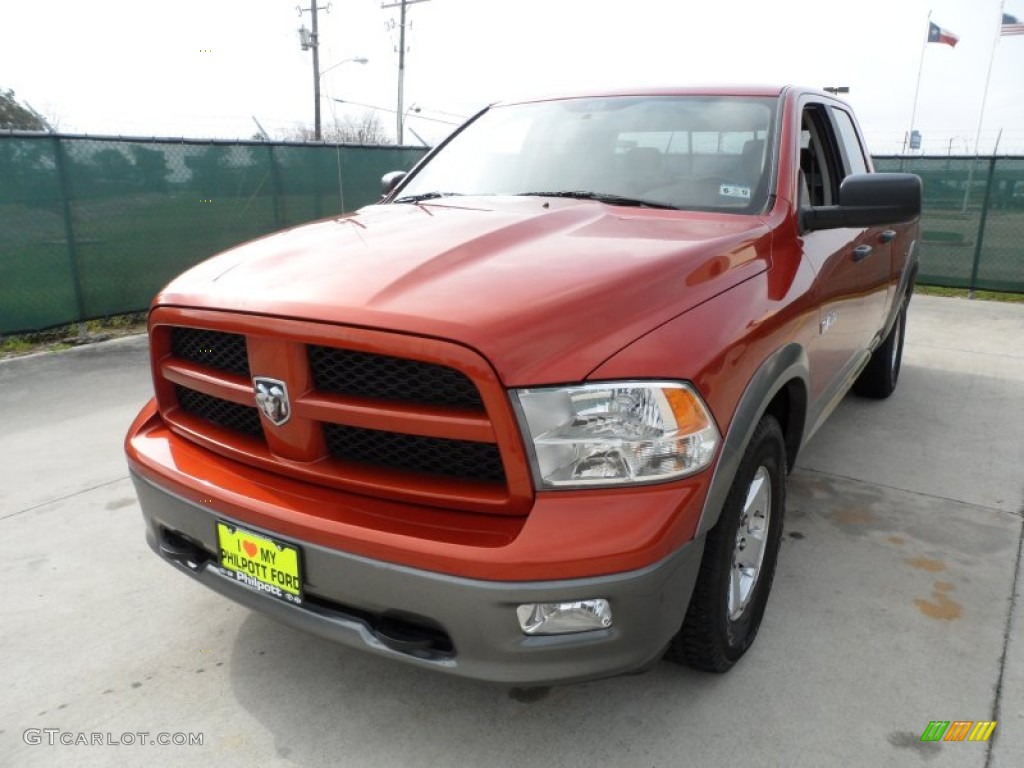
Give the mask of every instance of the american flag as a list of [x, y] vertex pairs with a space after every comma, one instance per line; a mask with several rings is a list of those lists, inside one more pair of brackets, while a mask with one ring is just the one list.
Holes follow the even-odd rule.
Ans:
[[1000, 32], [1000, 36], [1005, 36], [1024, 35], [1024, 23], [1022, 23], [1014, 16], [1004, 13], [1002, 16], [1002, 22]]

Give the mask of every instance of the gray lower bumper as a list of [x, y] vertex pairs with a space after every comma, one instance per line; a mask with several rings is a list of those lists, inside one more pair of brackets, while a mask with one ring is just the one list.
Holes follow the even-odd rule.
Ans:
[[[467, 579], [374, 560], [302, 542], [294, 542], [301, 547], [308, 600], [301, 608], [257, 593], [220, 574], [213, 559], [192, 564], [167, 552], [167, 532], [192, 542], [212, 558], [217, 550], [215, 520], [235, 521], [174, 495], [132, 472], [147, 528], [147, 542], [158, 554], [205, 585], [238, 602], [296, 628], [342, 644], [424, 667], [475, 679], [519, 686], [541, 685], [585, 680], [635, 671], [656, 660], [681, 624], [701, 560], [703, 539], [685, 546], [659, 563], [637, 571], [581, 579], [534, 582], [504, 582]], [[514, 607], [522, 603], [566, 601], [590, 598], [609, 599], [615, 623], [608, 629], [561, 636], [525, 636], [519, 628]], [[387, 624], [392, 616], [438, 630], [452, 642], [450, 650], [398, 649]], [[237, 523], [259, 533], [259, 528]], [[280, 538], [274, 531], [261, 532]]]

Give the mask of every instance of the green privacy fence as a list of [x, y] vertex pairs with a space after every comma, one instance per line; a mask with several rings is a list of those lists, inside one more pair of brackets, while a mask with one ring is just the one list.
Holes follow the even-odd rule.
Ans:
[[913, 172], [922, 178], [924, 190], [924, 206], [921, 220], [920, 283], [972, 289], [1024, 292], [1024, 157], [889, 157], [874, 157], [875, 170]]
[[[358, 208], [378, 198], [380, 177], [389, 170], [410, 168], [424, 153], [422, 148], [284, 143], [105, 138], [0, 132], [0, 334], [41, 329], [70, 322], [144, 309], [153, 295], [172, 277], [208, 256], [240, 242], [288, 226]], [[920, 174], [925, 186], [920, 283], [1024, 292], [1024, 158], [877, 157], [877, 170], [903, 170]]]
[[13, 132], [0, 134], [0, 334], [41, 329], [64, 323], [145, 309], [153, 295], [176, 274], [217, 252], [238, 243], [289, 226], [358, 208], [379, 198], [380, 177], [389, 170], [408, 169], [424, 154], [424, 149], [407, 147], [105, 138]]

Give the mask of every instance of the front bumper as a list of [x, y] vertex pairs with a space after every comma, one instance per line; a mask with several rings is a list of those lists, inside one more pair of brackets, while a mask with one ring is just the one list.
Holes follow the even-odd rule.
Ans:
[[[132, 470], [132, 477], [140, 500], [150, 547], [167, 561], [223, 595], [299, 629], [351, 647], [468, 678], [520, 686], [542, 685], [585, 680], [636, 671], [656, 660], [681, 625], [699, 567], [704, 538], [681, 546], [663, 559], [644, 568], [606, 575], [547, 581], [500, 581], [466, 578], [391, 563], [303, 541], [294, 541], [302, 550], [307, 600], [301, 608], [261, 595], [221, 575], [216, 566], [216, 520], [221, 519], [279, 539], [281, 534], [222, 514], [164, 488]], [[514, 608], [522, 603], [567, 601], [601, 597], [610, 600], [615, 622], [609, 629], [559, 636], [525, 636], [519, 628]]]

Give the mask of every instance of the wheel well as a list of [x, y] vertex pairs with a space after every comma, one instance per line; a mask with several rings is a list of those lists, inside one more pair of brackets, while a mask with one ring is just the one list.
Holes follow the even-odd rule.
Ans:
[[787, 472], [792, 472], [803, 437], [807, 406], [807, 391], [803, 380], [794, 378], [781, 387], [765, 409], [765, 413], [773, 415], [781, 426], [785, 440], [787, 465]]

